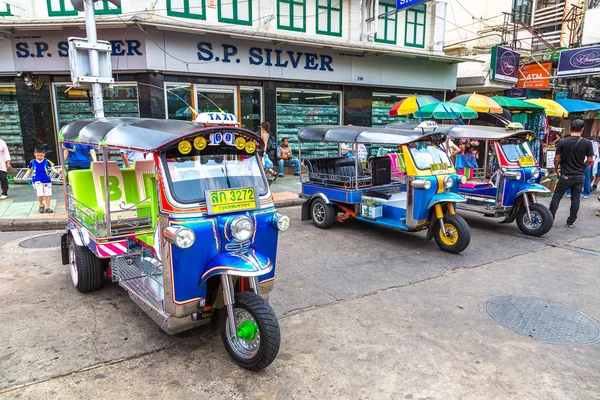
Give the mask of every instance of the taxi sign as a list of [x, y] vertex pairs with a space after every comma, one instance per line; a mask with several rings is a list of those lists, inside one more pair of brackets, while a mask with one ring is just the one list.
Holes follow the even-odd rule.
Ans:
[[208, 125], [210, 124], [217, 125], [237, 125], [238, 123], [236, 116], [234, 114], [222, 112], [208, 112], [204, 113], [200, 113], [196, 118], [195, 121]]
[[205, 195], [207, 206], [207, 210], [209, 214], [217, 214], [244, 211], [253, 210], [259, 208], [259, 199], [254, 188], [239, 188], [235, 189], [215, 190], [206, 190]]
[[416, 130], [429, 131], [433, 132], [434, 131], [438, 128], [438, 124], [434, 121], [428, 121], [430, 120], [426, 121], [422, 121], [415, 129]]

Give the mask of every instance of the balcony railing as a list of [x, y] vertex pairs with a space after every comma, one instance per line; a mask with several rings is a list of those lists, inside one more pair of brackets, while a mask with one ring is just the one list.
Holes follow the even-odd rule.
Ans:
[[545, 27], [562, 24], [565, 8], [565, 2], [563, 2], [558, 4], [536, 10], [533, 12], [532, 27], [539, 29]]

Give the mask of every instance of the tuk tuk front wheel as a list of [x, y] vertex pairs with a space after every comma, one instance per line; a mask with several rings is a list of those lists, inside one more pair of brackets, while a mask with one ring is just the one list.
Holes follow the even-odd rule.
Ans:
[[311, 214], [312, 220], [315, 226], [319, 228], [324, 229], [331, 227], [335, 221], [336, 213], [335, 209], [332, 205], [328, 204], [321, 198], [316, 198], [311, 205]]
[[221, 314], [220, 324], [222, 340], [228, 352], [235, 362], [245, 368], [255, 371], [262, 370], [273, 362], [278, 353], [280, 345], [280, 330], [276, 315], [268, 303], [260, 296], [252, 292], [240, 292], [235, 295], [234, 311], [237, 329], [237, 338], [232, 338], [228, 320], [229, 316], [224, 308]]
[[79, 246], [71, 239], [69, 247], [69, 266], [71, 278], [74, 286], [81, 292], [88, 292], [98, 289], [102, 286], [104, 275], [103, 263], [85, 246]]
[[524, 234], [537, 237], [541, 236], [549, 232], [553, 225], [553, 217], [551, 212], [545, 205], [534, 203], [530, 205], [530, 211], [531, 219], [530, 219], [524, 206], [521, 206], [517, 213], [516, 221], [519, 228]]
[[439, 220], [433, 229], [435, 229], [434, 234], [435, 240], [438, 246], [444, 251], [457, 254], [466, 249], [470, 243], [471, 237], [469, 226], [463, 218], [454, 214], [446, 214], [443, 219], [446, 236], [441, 228]]

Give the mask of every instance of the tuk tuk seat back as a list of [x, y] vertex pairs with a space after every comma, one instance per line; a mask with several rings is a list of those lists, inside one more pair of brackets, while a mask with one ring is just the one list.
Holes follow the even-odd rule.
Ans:
[[[303, 161], [306, 165], [310, 181], [337, 186], [351, 186], [356, 175], [355, 165], [356, 161], [353, 157], [343, 156], [338, 157], [332, 157], [305, 159]], [[363, 186], [368, 185], [371, 181], [371, 176], [364, 176], [364, 172], [360, 163], [358, 163], [358, 169], [359, 185]]]
[[153, 160], [139, 160], [134, 162], [134, 166], [137, 184], [140, 197], [140, 201], [141, 200], [151, 197], [150, 196], [146, 189], [146, 185], [145, 181], [147, 177], [155, 177], [155, 165]]

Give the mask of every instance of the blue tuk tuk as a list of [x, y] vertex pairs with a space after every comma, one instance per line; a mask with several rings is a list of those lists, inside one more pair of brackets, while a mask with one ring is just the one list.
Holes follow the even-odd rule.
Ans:
[[[106, 118], [75, 121], [60, 130], [59, 142], [94, 145], [104, 160], [92, 163], [90, 169], [69, 171], [65, 197], [68, 210], [68, 227], [61, 240], [63, 264], [69, 265], [73, 284], [81, 293], [101, 288], [105, 276], [122, 286], [136, 303], [170, 335], [214, 321], [221, 329], [223, 343], [235, 362], [248, 369], [259, 370], [269, 365], [277, 355], [280, 343], [278, 319], [267, 301], [273, 286], [279, 232], [289, 228], [290, 219], [276, 211], [273, 198], [257, 153], [264, 143], [256, 133], [238, 127], [234, 115], [222, 113], [209, 113], [196, 122], [131, 118]], [[135, 162], [132, 168], [122, 168], [108, 157], [109, 148], [146, 154]]]
[[[457, 191], [460, 179], [443, 146], [446, 136], [436, 131], [436, 124], [427, 121], [413, 130], [342, 126], [319, 125], [306, 127], [299, 132], [299, 156], [308, 173], [301, 173], [302, 194], [307, 200], [302, 207], [302, 221], [312, 220], [315, 226], [322, 229], [331, 227], [336, 221], [341, 222], [349, 218], [355, 218], [361, 221], [404, 231], [413, 232], [428, 229], [427, 240], [433, 237], [442, 250], [452, 253], [460, 253], [468, 247], [471, 238], [469, 227], [463, 218], [455, 214], [454, 204], [466, 201]], [[301, 143], [306, 141], [347, 143], [353, 147], [352, 156], [348, 156], [302, 159], [301, 154]], [[363, 161], [357, 156], [365, 146], [381, 145], [389, 149], [385, 155], [372, 157]]]

